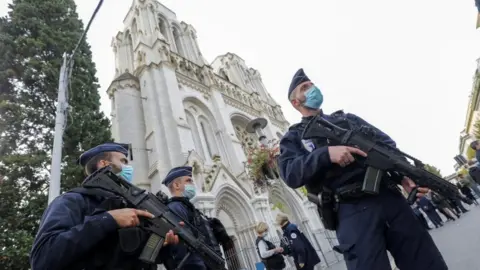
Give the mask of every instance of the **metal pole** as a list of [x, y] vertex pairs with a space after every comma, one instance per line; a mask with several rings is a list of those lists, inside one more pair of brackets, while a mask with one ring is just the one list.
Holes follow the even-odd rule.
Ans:
[[261, 144], [264, 146], [268, 146], [268, 142], [266, 136], [264, 134], [263, 130], [260, 125], [255, 125], [254, 128], [257, 135]]
[[54, 140], [52, 154], [48, 203], [50, 204], [56, 197], [60, 195], [61, 167], [63, 143], [63, 136], [65, 128], [66, 118], [68, 108], [67, 89], [69, 82], [70, 73], [73, 68], [73, 62], [74, 56], [84, 39], [95, 17], [103, 3], [104, 0], [100, 0], [97, 5], [97, 6], [71, 55], [63, 54], [63, 62], [60, 70], [59, 79], [58, 95], [57, 100], [55, 126]]
[[49, 205], [56, 197], [60, 195], [61, 164], [62, 156], [63, 141], [63, 137], [65, 126], [65, 118], [67, 111], [68, 107], [68, 103], [66, 97], [66, 93], [68, 85], [68, 75], [67, 59], [68, 57], [66, 53], [64, 53], [63, 58], [63, 63], [60, 70], [59, 79], [59, 84], [57, 102], [56, 110], [55, 127], [54, 140], [52, 152], [52, 159], [50, 176], [50, 180], [48, 201]]

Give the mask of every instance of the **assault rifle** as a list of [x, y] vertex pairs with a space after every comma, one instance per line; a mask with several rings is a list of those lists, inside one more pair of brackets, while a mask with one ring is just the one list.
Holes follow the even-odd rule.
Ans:
[[378, 195], [381, 181], [385, 173], [394, 173], [411, 178], [417, 185], [409, 194], [408, 199], [411, 204], [415, 202], [418, 191], [418, 187], [426, 187], [446, 197], [454, 197], [461, 198], [460, 193], [455, 185], [432, 173], [426, 170], [424, 164], [419, 160], [403, 152], [396, 148], [376, 140], [376, 132], [372, 127], [362, 126], [353, 130], [344, 129], [324, 119], [319, 114], [308, 122], [304, 130], [302, 139], [326, 139], [335, 144], [355, 147], [367, 153], [367, 158], [356, 157], [356, 160], [365, 165], [367, 169], [362, 187], [362, 192]]
[[147, 191], [131, 184], [111, 171], [111, 167], [104, 167], [88, 177], [83, 183], [82, 186], [87, 189], [95, 189], [105, 191], [121, 197], [126, 202], [128, 206], [136, 209], [145, 210], [154, 215], [155, 217], [151, 219], [145, 219], [144, 229], [150, 232], [150, 236], [140, 255], [139, 259], [147, 263], [154, 264], [163, 245], [165, 240], [165, 236], [171, 229], [187, 247], [189, 251], [177, 267], [177, 270], [183, 269], [183, 266], [192, 253], [200, 256], [208, 268], [213, 269], [226, 270], [225, 265], [225, 260], [209, 246], [203, 240], [204, 237], [200, 234], [196, 237], [193, 233], [194, 228], [188, 227], [190, 226], [186, 221], [184, 226], [180, 226], [181, 219], [169, 209], [162, 199]]

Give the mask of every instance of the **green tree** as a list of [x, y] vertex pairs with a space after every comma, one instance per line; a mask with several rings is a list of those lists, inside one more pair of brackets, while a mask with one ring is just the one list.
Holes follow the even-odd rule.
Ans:
[[[47, 204], [48, 179], [50, 167], [59, 73], [63, 52], [72, 52], [83, 30], [83, 25], [78, 17], [74, 0], [14, 0], [9, 6], [8, 16], [0, 20], [0, 58], [0, 131], [0, 217], [0, 269], [23, 270], [29, 269], [28, 256], [42, 214]], [[88, 43], [82, 42], [76, 54], [68, 96], [70, 106], [67, 125], [64, 136], [62, 166], [62, 191], [68, 190], [82, 182], [84, 176], [81, 168], [75, 163], [82, 151], [95, 145], [111, 140], [109, 121], [100, 110], [100, 100], [97, 80], [95, 76], [96, 70], [91, 58], [91, 51]]]
[[425, 170], [426, 170], [440, 177], [444, 177], [441, 174], [440, 170], [434, 166], [432, 165], [426, 164], [425, 166]]
[[468, 146], [466, 155], [468, 160], [470, 160], [474, 158], [476, 154], [476, 151], [474, 150], [469, 146]]

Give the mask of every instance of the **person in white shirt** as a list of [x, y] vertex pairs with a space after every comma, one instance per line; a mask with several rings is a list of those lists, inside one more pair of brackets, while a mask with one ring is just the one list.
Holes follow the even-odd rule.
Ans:
[[279, 247], [274, 247], [276, 246], [265, 238], [268, 233], [268, 225], [264, 222], [259, 222], [255, 229], [258, 236], [256, 240], [256, 246], [257, 252], [259, 256], [264, 264], [267, 270], [280, 270], [284, 269], [286, 265], [283, 256], [280, 254], [283, 252], [283, 248]]

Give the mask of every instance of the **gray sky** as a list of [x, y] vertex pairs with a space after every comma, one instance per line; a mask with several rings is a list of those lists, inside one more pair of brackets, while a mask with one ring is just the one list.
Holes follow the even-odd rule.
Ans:
[[[458, 153], [459, 133], [463, 128], [476, 60], [480, 55], [480, 33], [475, 30], [476, 10], [473, 0], [458, 1], [418, 0], [391, 1], [379, 0], [345, 0], [341, 1], [313, 0], [281, 1], [165, 0], [160, 2], [174, 11], [179, 19], [193, 25], [197, 31], [200, 48], [206, 59], [212, 61], [218, 55], [228, 52], [236, 53], [245, 60], [248, 65], [260, 71], [267, 89], [281, 106], [287, 119], [293, 124], [301, 117], [290, 105], [287, 99], [287, 90], [292, 76], [298, 68], [303, 67], [310, 78], [320, 87], [324, 94], [324, 109], [327, 113], [339, 109], [357, 114], [390, 135], [402, 150], [424, 161], [440, 168], [443, 174], [453, 173], [453, 156]], [[91, 45], [101, 87], [103, 109], [109, 116], [110, 108], [105, 92], [114, 75], [114, 58], [110, 45], [112, 37], [123, 28], [123, 20], [131, 4], [131, 0], [106, 0], [88, 35], [88, 40]], [[79, 15], [86, 23], [97, 4], [97, 0], [77, 1]], [[0, 14], [6, 14], [7, 0], [0, 0]]]

